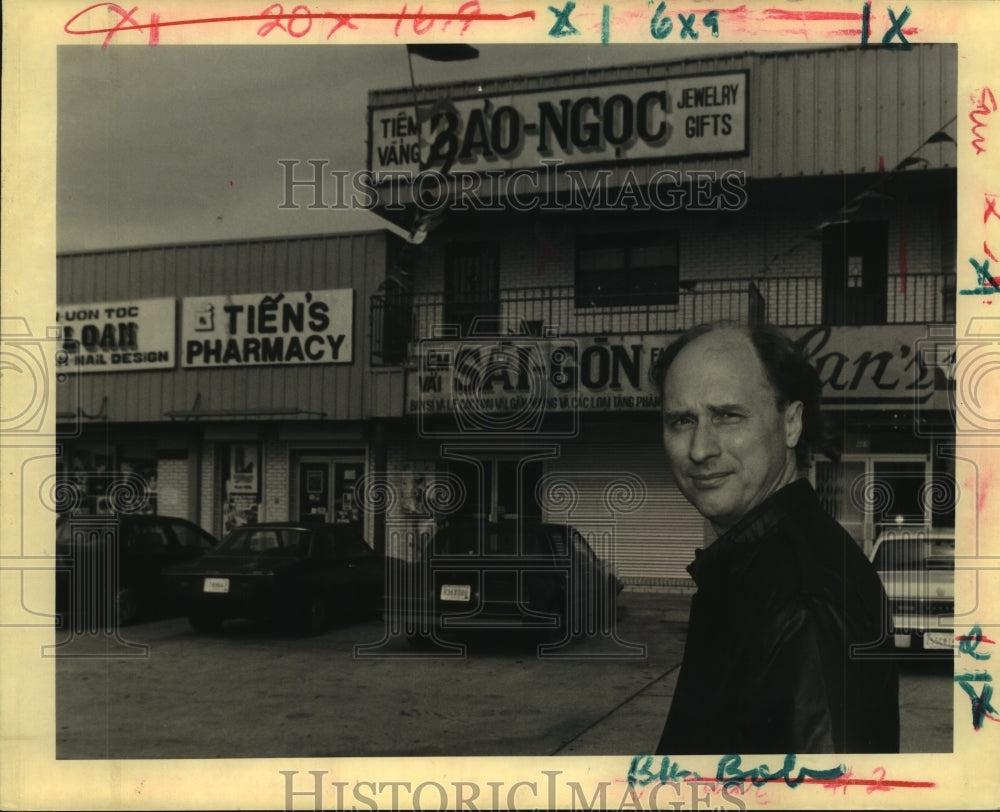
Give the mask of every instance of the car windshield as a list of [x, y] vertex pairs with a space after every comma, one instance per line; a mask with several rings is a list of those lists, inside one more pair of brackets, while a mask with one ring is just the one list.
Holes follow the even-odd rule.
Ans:
[[953, 539], [925, 539], [905, 538], [887, 538], [877, 548], [874, 559], [875, 569], [881, 571], [899, 571], [954, 570], [955, 543]]
[[444, 528], [435, 535], [433, 543], [433, 555], [461, 555], [516, 556], [520, 555], [535, 556], [550, 554], [543, 536], [537, 528], [527, 527], [523, 529], [519, 551], [517, 525], [511, 524], [482, 526], [472, 523], [455, 523]]
[[276, 528], [244, 527], [232, 531], [220, 544], [216, 551], [226, 554], [300, 555], [308, 549], [309, 532], [303, 530], [288, 528]]

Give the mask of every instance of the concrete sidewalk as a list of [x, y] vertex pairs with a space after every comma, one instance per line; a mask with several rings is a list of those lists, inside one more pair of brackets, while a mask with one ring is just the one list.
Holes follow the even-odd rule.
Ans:
[[[953, 746], [955, 686], [952, 679], [953, 665], [948, 661], [902, 661], [900, 665], [900, 697], [901, 753], [951, 752]], [[672, 698], [680, 666], [679, 649], [677, 655], [666, 659], [656, 657], [659, 675], [593, 724], [562, 751], [566, 754], [604, 752], [632, 752], [640, 742], [650, 748], [655, 746]], [[668, 638], [682, 646], [689, 615], [690, 595], [627, 590], [619, 595], [618, 632], [623, 639], [644, 643], [651, 648]]]
[[652, 679], [615, 707], [593, 722], [587, 729], [557, 753], [569, 755], [602, 753], [611, 754], [635, 754], [653, 751], [659, 739], [675, 688], [680, 662], [679, 651], [664, 662], [652, 649], [670, 639], [675, 649], [685, 635], [689, 612], [690, 594], [664, 593], [625, 590], [618, 597], [618, 622], [616, 630], [621, 639], [631, 642], [640, 642], [646, 645], [649, 659], [660, 662]]
[[641, 591], [634, 591], [627, 589], [618, 595], [618, 607], [623, 616], [628, 614], [639, 615], [659, 615], [661, 620], [666, 622], [687, 623], [692, 593], [662, 593], [645, 590]]

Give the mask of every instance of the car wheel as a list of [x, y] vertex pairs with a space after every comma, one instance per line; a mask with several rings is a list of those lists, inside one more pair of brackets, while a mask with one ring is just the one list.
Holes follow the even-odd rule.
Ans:
[[138, 615], [138, 602], [136, 594], [132, 589], [126, 588], [122, 588], [116, 593], [114, 605], [115, 618], [117, 626], [125, 626], [133, 623]]
[[206, 613], [192, 614], [189, 618], [190, 625], [196, 632], [203, 633], [209, 633], [218, 632], [221, 628], [223, 623], [222, 619], [216, 615]]
[[303, 606], [301, 618], [301, 629], [308, 634], [318, 634], [325, 630], [329, 623], [329, 610], [327, 602], [323, 596], [316, 594], [306, 596]]

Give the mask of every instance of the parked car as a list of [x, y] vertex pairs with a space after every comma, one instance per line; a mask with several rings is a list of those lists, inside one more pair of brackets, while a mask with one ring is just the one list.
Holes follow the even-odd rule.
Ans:
[[483, 522], [460, 520], [451, 522], [439, 529], [397, 581], [403, 594], [398, 602], [407, 616], [407, 637], [416, 645], [470, 631], [515, 630], [539, 632], [554, 641], [612, 628], [615, 598], [623, 586], [611, 568], [596, 555], [580, 532], [571, 526], [528, 521]]
[[384, 589], [384, 567], [382, 561], [353, 527], [344, 525], [281, 522], [242, 526], [230, 532], [214, 550], [199, 560], [170, 568], [162, 575], [168, 592], [178, 595], [195, 630], [202, 632], [218, 631], [226, 619], [248, 618], [260, 625], [293, 625], [309, 633], [320, 633], [336, 614], [361, 614], [377, 612], [382, 608]]
[[56, 559], [56, 609], [59, 614], [71, 617], [76, 627], [94, 629], [125, 625], [165, 607], [161, 584], [161, 572], [170, 565], [197, 559], [218, 544], [218, 539], [186, 519], [156, 515], [118, 515], [103, 517], [61, 517], [57, 522]]
[[955, 546], [954, 530], [950, 528], [929, 528], [921, 526], [887, 527], [877, 538], [871, 558], [888, 595], [897, 648], [952, 649], [954, 645], [954, 568]]

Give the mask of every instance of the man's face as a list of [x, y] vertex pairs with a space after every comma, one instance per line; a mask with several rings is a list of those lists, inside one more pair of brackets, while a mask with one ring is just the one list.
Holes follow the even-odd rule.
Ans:
[[663, 412], [663, 438], [669, 465], [682, 493], [720, 534], [758, 504], [797, 477], [794, 449], [801, 433], [802, 402], [796, 402], [779, 411], [777, 399], [748, 336], [734, 329], [718, 329], [696, 338], [679, 353], [668, 370], [664, 385]]

